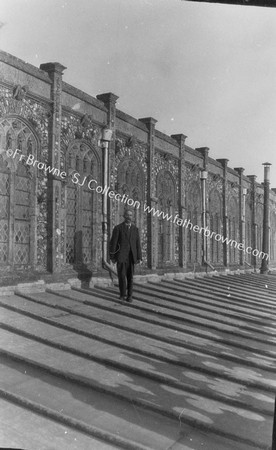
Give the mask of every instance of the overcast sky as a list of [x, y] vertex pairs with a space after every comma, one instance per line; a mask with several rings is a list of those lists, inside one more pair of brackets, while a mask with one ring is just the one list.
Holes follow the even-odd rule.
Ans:
[[256, 174], [260, 183], [263, 179], [262, 163], [267, 161], [273, 164], [271, 170], [271, 188], [276, 186], [276, 8], [268, 8], [187, 2], [178, 0], [0, 0], [0, 9], [2, 26], [0, 30], [1, 49], [38, 67], [41, 63], [57, 61], [66, 66], [63, 80], [95, 96], [100, 93], [112, 92], [119, 96], [118, 108], [137, 118], [152, 116], [158, 120], [157, 129], [169, 135], [179, 133], [188, 135], [187, 144], [192, 147], [208, 146], [212, 158], [228, 158], [230, 167], [244, 167], [247, 175]]

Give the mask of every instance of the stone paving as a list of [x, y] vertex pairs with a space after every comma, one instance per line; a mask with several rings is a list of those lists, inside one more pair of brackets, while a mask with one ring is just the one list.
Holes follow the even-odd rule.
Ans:
[[166, 280], [160, 283], [136, 284], [133, 304], [119, 304], [116, 287], [102, 287], [90, 289], [73, 288], [59, 291], [51, 289], [47, 292], [19, 292], [15, 295], [0, 296], [1, 337], [1, 398], [6, 402], [18, 403], [21, 408], [50, 418], [58, 423], [62, 422], [78, 433], [84, 432], [96, 440], [91, 449], [102, 442], [115, 448], [194, 450], [200, 449], [227, 450], [271, 449], [271, 442], [276, 382], [275, 342], [276, 338], [276, 277], [251, 274], [193, 280]]

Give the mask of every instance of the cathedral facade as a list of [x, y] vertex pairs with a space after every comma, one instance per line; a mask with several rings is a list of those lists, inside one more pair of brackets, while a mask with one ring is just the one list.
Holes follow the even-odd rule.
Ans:
[[[68, 271], [88, 271], [95, 277], [106, 275], [103, 265], [103, 202], [107, 207], [107, 227], [108, 239], [115, 224], [120, 223], [125, 207], [131, 207], [141, 235], [143, 260], [138, 273], [190, 272], [212, 270], [259, 268], [263, 257], [262, 249], [264, 186], [256, 182], [256, 175], [245, 176], [243, 168], [229, 168], [227, 159], [212, 160], [207, 147], [194, 149], [187, 147], [185, 134], [168, 136], [158, 131], [155, 119], [148, 117], [137, 120], [116, 108], [117, 96], [111, 93], [99, 95], [95, 98], [64, 82], [62, 78], [65, 67], [58, 63], [43, 63], [39, 69], [1, 51], [0, 56], [0, 241], [0, 274], [25, 273], [60, 273]], [[269, 202], [269, 265], [276, 265], [276, 193], [270, 189]], [[108, 146], [108, 158], [106, 167], [103, 158], [102, 134], [106, 126], [113, 132]]]

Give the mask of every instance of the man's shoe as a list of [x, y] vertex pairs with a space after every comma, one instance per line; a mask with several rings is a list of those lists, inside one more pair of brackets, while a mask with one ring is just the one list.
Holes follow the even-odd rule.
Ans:
[[133, 300], [131, 296], [129, 298], [128, 296], [126, 300], [128, 303], [132, 303]]
[[126, 302], [127, 297], [126, 299], [126, 296], [120, 296], [119, 300], [122, 304], [125, 300]]

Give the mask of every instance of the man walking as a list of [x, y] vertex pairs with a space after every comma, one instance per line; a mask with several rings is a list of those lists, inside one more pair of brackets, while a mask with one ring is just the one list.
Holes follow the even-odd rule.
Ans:
[[131, 210], [125, 210], [124, 215], [125, 221], [114, 227], [110, 244], [110, 258], [113, 263], [117, 262], [117, 270], [119, 283], [120, 297], [120, 302], [125, 300], [130, 303], [132, 302], [133, 281], [134, 269], [134, 265], [140, 262], [142, 258], [141, 253], [141, 246], [138, 228], [132, 223], [132, 218], [133, 214]]

